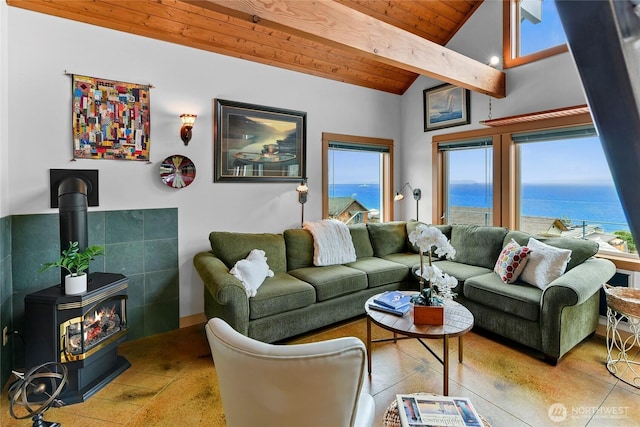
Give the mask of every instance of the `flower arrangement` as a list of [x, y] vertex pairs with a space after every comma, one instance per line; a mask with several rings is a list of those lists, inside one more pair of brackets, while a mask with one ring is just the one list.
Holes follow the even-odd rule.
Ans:
[[[414, 304], [421, 305], [442, 305], [444, 300], [453, 298], [457, 295], [451, 290], [458, 284], [458, 279], [443, 272], [436, 266], [432, 264], [432, 252], [441, 257], [443, 256], [449, 259], [454, 259], [456, 252], [446, 237], [438, 228], [420, 223], [409, 235], [409, 239], [411, 243], [419, 247], [420, 257], [420, 293], [413, 298]], [[424, 267], [423, 256], [426, 253], [428, 257], [428, 266]], [[425, 289], [424, 284], [425, 278], [428, 282], [429, 286]]]

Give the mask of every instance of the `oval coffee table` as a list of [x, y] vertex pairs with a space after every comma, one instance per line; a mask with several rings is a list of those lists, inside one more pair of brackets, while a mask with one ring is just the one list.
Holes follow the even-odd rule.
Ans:
[[[413, 305], [403, 317], [368, 308], [370, 304], [379, 294], [368, 299], [364, 306], [367, 316], [367, 353], [368, 371], [370, 375], [372, 370], [371, 357], [371, 342], [382, 342], [391, 341], [395, 342], [399, 339], [416, 338], [443, 366], [443, 395], [448, 395], [449, 345], [449, 338], [458, 336], [458, 359], [461, 364], [463, 360], [463, 335], [472, 329], [474, 322], [473, 314], [462, 305], [452, 300], [447, 300], [444, 309], [444, 325], [414, 325], [413, 320]], [[371, 340], [371, 323], [394, 333], [393, 338]], [[429, 347], [421, 339], [443, 339], [443, 357], [441, 358]], [[404, 292], [413, 295], [416, 292]], [[398, 334], [404, 337], [398, 338]]]

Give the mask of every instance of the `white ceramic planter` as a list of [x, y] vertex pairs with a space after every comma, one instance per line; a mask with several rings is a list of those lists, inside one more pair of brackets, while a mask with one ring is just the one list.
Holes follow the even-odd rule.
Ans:
[[84, 293], [87, 291], [87, 274], [83, 274], [78, 276], [73, 276], [69, 275], [65, 276], [65, 295], [76, 295]]

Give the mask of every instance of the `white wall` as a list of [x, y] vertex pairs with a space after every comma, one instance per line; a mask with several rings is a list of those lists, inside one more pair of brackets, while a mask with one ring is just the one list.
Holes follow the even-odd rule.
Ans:
[[[289, 71], [13, 8], [7, 8], [2, 1], [2, 40], [8, 37], [8, 103], [11, 107], [1, 129], [8, 128], [8, 137], [2, 137], [2, 199], [9, 188], [7, 202], [0, 205], [7, 214], [54, 213], [48, 206], [49, 168], [100, 169], [100, 207], [91, 209], [108, 210], [171, 207], [179, 207], [180, 313], [182, 317], [203, 312], [202, 284], [192, 265], [192, 258], [199, 251], [208, 249], [208, 233], [213, 230], [260, 232], [279, 232], [287, 228], [299, 226], [300, 210], [295, 189], [298, 183], [213, 183], [213, 98], [219, 98], [307, 112], [307, 170], [310, 192], [304, 215], [307, 221], [321, 218], [321, 132], [331, 132], [399, 140], [401, 97]], [[153, 85], [151, 93], [151, 165], [143, 162], [86, 159], [72, 162], [71, 79], [65, 72]], [[159, 163], [170, 154], [183, 154], [193, 160], [197, 168], [196, 180], [187, 188], [176, 190], [163, 186], [159, 176]], [[191, 143], [185, 148], [179, 137], [180, 113], [198, 113]]]
[[8, 192], [9, 161], [8, 158], [8, 145], [7, 126], [4, 124], [7, 123], [8, 87], [8, 63], [7, 59], [8, 55], [7, 48], [7, 12], [6, 14], [7, 5], [3, 0], [0, 4], [0, 218], [6, 217], [9, 213]]
[[[586, 100], [574, 62], [569, 53], [563, 53], [537, 62], [506, 70], [507, 98], [492, 100], [492, 117], [497, 118], [558, 108], [586, 104]], [[420, 202], [420, 220], [431, 221], [432, 198], [431, 189], [431, 143], [433, 135], [483, 128], [479, 121], [488, 119], [488, 95], [471, 92], [471, 123], [467, 125], [430, 132], [423, 132], [423, 90], [444, 83], [420, 76], [403, 96], [402, 105], [402, 153], [397, 160], [401, 164], [399, 182], [411, 182], [413, 186], [422, 188], [423, 196]], [[492, 55], [502, 56], [502, 3], [498, 1], [485, 1], [449, 43], [447, 47], [486, 64]], [[401, 208], [396, 211], [396, 218], [403, 219], [413, 218], [415, 211], [415, 205], [411, 199], [407, 204], [406, 199]]]

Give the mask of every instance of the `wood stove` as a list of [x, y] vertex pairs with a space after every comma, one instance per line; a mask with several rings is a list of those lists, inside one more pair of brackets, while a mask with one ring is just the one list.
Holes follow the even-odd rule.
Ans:
[[128, 330], [126, 308], [128, 281], [126, 277], [120, 274], [106, 273], [91, 273], [88, 278], [88, 291], [80, 295], [65, 295], [60, 284], [25, 296], [25, 360], [27, 369], [48, 362], [64, 363], [68, 370], [68, 383], [60, 398], [66, 404], [83, 402], [130, 366], [129, 362], [123, 357], [117, 354], [117, 346], [126, 339]]

